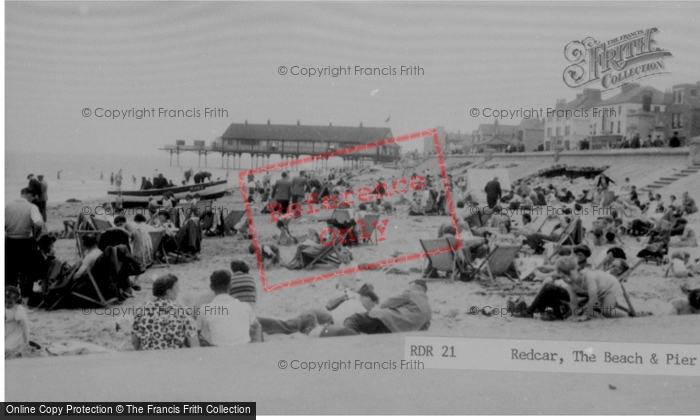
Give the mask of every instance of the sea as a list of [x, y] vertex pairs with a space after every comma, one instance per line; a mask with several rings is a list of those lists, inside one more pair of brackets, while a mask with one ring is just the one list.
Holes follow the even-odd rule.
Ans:
[[[110, 175], [115, 174], [121, 169], [123, 174], [122, 191], [138, 190], [141, 184], [141, 177], [153, 178], [154, 174], [162, 174], [178, 186], [184, 179], [184, 172], [191, 168], [195, 173], [200, 170], [205, 170], [212, 174], [212, 180], [228, 179], [229, 188], [239, 188], [238, 172], [252, 168], [250, 156], [244, 154], [241, 160], [241, 168], [233, 169], [222, 168], [221, 155], [213, 154], [209, 155], [206, 168], [202, 156], [200, 168], [197, 155], [184, 153], [180, 155], [180, 167], [173, 156], [173, 166], [170, 165], [170, 155], [166, 152], [133, 155], [45, 152], [35, 153], [5, 150], [5, 203], [9, 202], [20, 196], [20, 190], [28, 185], [27, 174], [44, 175], [44, 180], [48, 182], [48, 204], [62, 203], [70, 199], [76, 199], [82, 201], [99, 201], [108, 199], [108, 191], [117, 190], [110, 183]], [[300, 166], [295, 166], [291, 172], [312, 168], [310, 163]], [[279, 163], [279, 156], [273, 156], [270, 163]], [[132, 176], [136, 176], [136, 183], [133, 182]], [[228, 165], [233, 164], [232, 157]]]

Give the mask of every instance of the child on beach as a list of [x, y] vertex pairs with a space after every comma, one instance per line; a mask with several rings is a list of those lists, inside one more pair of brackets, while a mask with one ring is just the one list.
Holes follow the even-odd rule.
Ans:
[[29, 329], [26, 308], [20, 304], [21, 300], [20, 290], [14, 286], [6, 286], [5, 293], [5, 358], [12, 357], [21, 354], [29, 345]]
[[686, 266], [690, 256], [688, 253], [674, 252], [671, 257], [671, 261], [668, 266], [664, 276], [664, 278], [667, 278], [670, 271], [672, 271], [675, 278], [688, 278], [691, 274]]

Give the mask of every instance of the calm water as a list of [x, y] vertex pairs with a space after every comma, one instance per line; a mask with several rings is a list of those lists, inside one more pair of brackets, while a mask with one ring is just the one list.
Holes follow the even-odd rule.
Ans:
[[[179, 185], [184, 178], [183, 172], [190, 168], [197, 172], [197, 156], [193, 154], [181, 154], [180, 159], [181, 167], [169, 166], [169, 157], [168, 153], [130, 156], [120, 155], [109, 155], [11, 152], [6, 150], [5, 188], [5, 201], [17, 198], [21, 189], [27, 186], [26, 176], [31, 173], [36, 175], [43, 174], [45, 179], [49, 184], [49, 203], [60, 203], [72, 198], [83, 201], [107, 198], [107, 191], [115, 188], [110, 186], [110, 173], [117, 173], [121, 168], [123, 175], [122, 190], [138, 189], [142, 175], [151, 178], [156, 171]], [[229, 178], [229, 187], [238, 187], [238, 170], [221, 168], [221, 155], [209, 155], [207, 168], [199, 168], [212, 173], [212, 180]], [[251, 164], [249, 155], [244, 155], [241, 162], [246, 170]], [[272, 156], [271, 164], [279, 161], [279, 156]], [[136, 176], [136, 183], [132, 183], [132, 176]], [[291, 171], [297, 171], [304, 168], [296, 167]], [[61, 170], [60, 179], [56, 176]], [[312, 169], [310, 165], [305, 169]]]

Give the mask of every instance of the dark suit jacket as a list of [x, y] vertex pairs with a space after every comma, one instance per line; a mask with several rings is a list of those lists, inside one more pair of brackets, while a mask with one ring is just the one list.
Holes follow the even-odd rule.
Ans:
[[276, 182], [273, 188], [273, 193], [274, 191], [273, 198], [275, 200], [290, 200], [292, 192], [292, 182], [288, 179], [282, 178]]
[[292, 183], [292, 189], [291, 191], [292, 195], [299, 196], [304, 196], [307, 183], [306, 177], [298, 176], [293, 178]]

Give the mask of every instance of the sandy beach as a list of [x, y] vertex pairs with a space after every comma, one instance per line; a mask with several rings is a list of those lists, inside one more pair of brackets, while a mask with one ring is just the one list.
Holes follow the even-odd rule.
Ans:
[[[686, 281], [663, 277], [664, 267], [649, 263], [638, 267], [626, 287], [636, 310], [654, 314], [643, 318], [610, 320], [596, 319], [582, 325], [563, 322], [544, 323], [533, 320], [468, 314], [470, 306], [503, 308], [508, 298], [521, 296], [529, 301], [539, 288], [539, 283], [516, 284], [502, 277], [496, 287], [483, 282], [450, 282], [443, 280], [429, 281], [429, 295], [433, 310], [431, 333], [464, 336], [479, 336], [497, 326], [503, 337], [528, 337], [530, 331], [544, 328], [553, 332], [553, 336], [564, 340], [596, 333], [598, 329], [631, 323], [647, 325], [650, 332], [668, 328], [671, 299], [681, 296], [680, 287], [683, 282], [697, 288], [698, 278], [690, 278]], [[169, 268], [151, 268], [139, 279], [144, 289], [120, 306], [122, 310], [139, 307], [151, 299], [150, 286], [155, 278], [169, 272], [176, 274], [181, 282], [180, 302], [189, 306], [205, 303], [212, 296], [208, 286], [210, 273], [217, 269], [227, 269], [234, 257], [245, 260], [257, 277], [257, 264], [254, 256], [246, 252], [249, 242], [231, 237], [203, 238], [201, 260], [187, 263], [174, 264]], [[63, 340], [85, 341], [119, 351], [131, 351], [129, 317], [84, 314], [79, 310], [61, 310], [50, 312], [40, 310], [31, 314], [32, 335], [37, 342], [45, 344]], [[350, 248], [359, 265], [422, 252], [418, 239], [435, 238], [439, 225], [451, 222], [448, 216], [407, 216], [407, 206], [398, 205], [395, 213], [382, 216], [389, 222], [383, 242]], [[338, 293], [335, 278], [265, 293], [259, 286], [257, 304], [255, 310], [258, 315], [284, 318], [297, 316], [304, 310], [323, 307], [327, 301]], [[362, 281], [373, 284], [381, 299], [400, 293], [410, 280], [420, 278], [426, 260], [420, 259], [375, 270], [361, 272]], [[312, 270], [291, 270], [275, 268], [266, 271], [268, 285], [273, 286], [312, 275], [332, 271], [332, 267], [319, 267]], [[67, 203], [49, 206], [49, 229], [61, 229], [63, 220], [76, 215], [83, 206], [98, 203]], [[321, 231], [332, 211], [324, 209], [319, 213], [293, 221], [289, 228], [294, 236], [303, 236], [310, 227]], [[353, 178], [352, 183], [359, 186], [379, 177], [391, 179], [405, 175], [403, 170], [394, 170], [376, 166]], [[255, 213], [254, 219], [260, 242], [272, 242], [277, 231], [268, 214]], [[56, 242], [57, 257], [71, 261], [77, 261], [77, 249], [74, 239], [62, 239]], [[231, 195], [217, 201], [214, 205], [233, 210], [244, 209], [237, 189]], [[698, 180], [694, 175], [679, 182], [669, 192], [679, 195]], [[284, 263], [293, 257], [295, 246], [281, 247]], [[436, 161], [429, 160], [411, 171], [421, 172], [432, 166], [437, 171]], [[645, 341], [648, 337], [622, 334], [621, 341]], [[635, 253], [644, 246], [630, 237], [627, 247]], [[576, 193], [587, 185], [581, 177], [571, 188]], [[300, 338], [295, 336], [269, 335], [270, 341]], [[692, 254], [692, 259], [700, 257], [697, 248], [684, 248]], [[630, 169], [621, 164], [615, 171], [628, 174]], [[690, 227], [697, 230], [700, 226], [696, 217], [691, 220]], [[541, 168], [530, 164], [527, 170], [532, 174]], [[584, 218], [584, 226], [590, 227], [590, 218]], [[592, 259], [601, 251], [594, 248]], [[524, 168], [512, 165], [510, 171]], [[456, 178], [462, 169], [452, 171]], [[490, 165], [511, 165], [496, 162]], [[458, 166], [448, 162], [448, 168]]]

